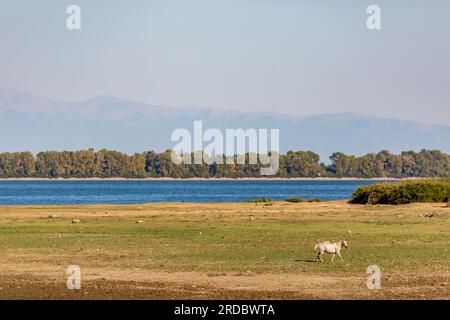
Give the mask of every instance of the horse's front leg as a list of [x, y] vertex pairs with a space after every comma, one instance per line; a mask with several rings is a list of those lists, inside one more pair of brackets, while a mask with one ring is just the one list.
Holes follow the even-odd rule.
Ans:
[[339, 251], [338, 255], [340, 258], [343, 263], [344, 261]]
[[318, 262], [322, 262], [322, 254], [320, 251], [317, 256], [317, 260]]

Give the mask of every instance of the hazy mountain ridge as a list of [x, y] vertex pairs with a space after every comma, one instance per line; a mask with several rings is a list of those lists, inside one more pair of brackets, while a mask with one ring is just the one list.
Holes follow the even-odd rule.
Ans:
[[32, 151], [93, 148], [98, 149], [103, 148], [114, 149], [129, 153], [153, 149], [160, 151], [172, 147], [175, 143], [170, 141], [170, 134], [176, 128], [186, 128], [192, 130], [194, 120], [203, 120], [204, 129], [211, 128], [280, 128], [280, 151], [295, 150], [310, 150], [320, 154], [323, 162], [335, 151], [359, 155], [369, 152], [375, 152], [386, 149], [396, 153], [404, 150], [439, 149], [445, 152], [450, 152], [450, 126], [432, 125], [346, 113], [316, 115], [305, 117], [292, 117], [277, 113], [263, 113], [234, 111], [230, 112], [208, 108], [194, 107], [186, 108], [155, 105], [121, 99], [110, 96], [100, 96], [77, 103], [62, 102], [15, 90], [0, 89], [0, 151], [11, 151], [28, 150]]

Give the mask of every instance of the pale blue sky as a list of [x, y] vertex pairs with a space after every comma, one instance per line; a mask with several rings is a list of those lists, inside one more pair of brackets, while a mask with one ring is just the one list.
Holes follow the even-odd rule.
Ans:
[[[107, 0], [0, 0], [0, 87], [19, 89], [58, 99], [77, 101], [104, 94], [156, 104], [179, 106], [212, 106], [222, 109], [245, 110], [273, 110], [293, 115], [335, 112], [351, 112], [450, 125], [450, 0], [393, 0], [387, 1], [367, 0], [290, 1], [238, 0], [208, 1], [135, 0], [131, 1]], [[66, 30], [66, 6], [77, 3], [82, 9], [82, 31]], [[366, 30], [366, 8], [371, 4], [378, 4], [382, 10], [382, 31]]]

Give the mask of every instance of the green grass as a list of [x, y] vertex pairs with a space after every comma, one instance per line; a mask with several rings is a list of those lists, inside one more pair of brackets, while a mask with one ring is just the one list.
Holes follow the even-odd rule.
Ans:
[[[173, 271], [239, 272], [275, 273], [279, 272], [296, 273], [300, 272], [323, 273], [343, 272], [362, 273], [370, 264], [378, 264], [385, 270], [396, 272], [414, 272], [420, 269], [447, 270], [450, 265], [449, 237], [450, 221], [446, 215], [429, 219], [410, 215], [402, 219], [395, 216], [398, 212], [390, 207], [366, 207], [350, 206], [339, 209], [318, 212], [314, 209], [282, 215], [281, 210], [292, 210], [276, 208], [266, 214], [261, 204], [254, 213], [250, 210], [257, 204], [243, 204], [242, 212], [253, 213], [254, 219], [250, 220], [235, 212], [218, 219], [216, 209], [205, 209], [200, 216], [198, 212], [188, 215], [167, 213], [167, 207], [162, 207], [158, 215], [141, 215], [136, 208], [119, 208], [135, 212], [134, 216], [81, 217], [82, 224], [71, 224], [72, 218], [67, 217], [54, 219], [38, 218], [5, 219], [0, 222], [0, 249], [11, 258], [20, 253], [25, 261], [51, 261], [55, 263], [81, 263], [85, 266], [94, 267], [114, 266], [126, 268], [131, 266], [147, 269]], [[312, 247], [319, 240], [348, 240], [349, 250], [343, 252], [345, 263], [335, 262], [332, 266], [329, 261], [332, 256], [325, 256], [325, 263], [311, 263], [316, 258]], [[138, 219], [145, 220], [143, 224], [135, 224]], [[297, 206], [311, 206], [320, 205], [312, 203]], [[446, 213], [447, 208], [439, 208]], [[179, 207], [170, 209], [176, 211]]]

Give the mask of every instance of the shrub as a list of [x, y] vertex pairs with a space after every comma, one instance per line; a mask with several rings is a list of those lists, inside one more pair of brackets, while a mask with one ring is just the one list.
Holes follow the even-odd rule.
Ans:
[[311, 203], [312, 202], [321, 202], [321, 200], [317, 198], [313, 198], [306, 200]]
[[351, 203], [366, 204], [405, 204], [417, 202], [449, 202], [450, 184], [450, 179], [422, 179], [420, 180], [407, 180], [395, 183], [379, 183], [367, 186], [358, 187], [352, 195]]
[[286, 202], [295, 203], [301, 203], [306, 201], [302, 198], [294, 197], [290, 197], [288, 199], [287, 197], [284, 201]]
[[269, 198], [263, 197], [263, 198], [252, 200], [246, 200], [246, 202], [264, 203], [274, 202], [275, 201]]

